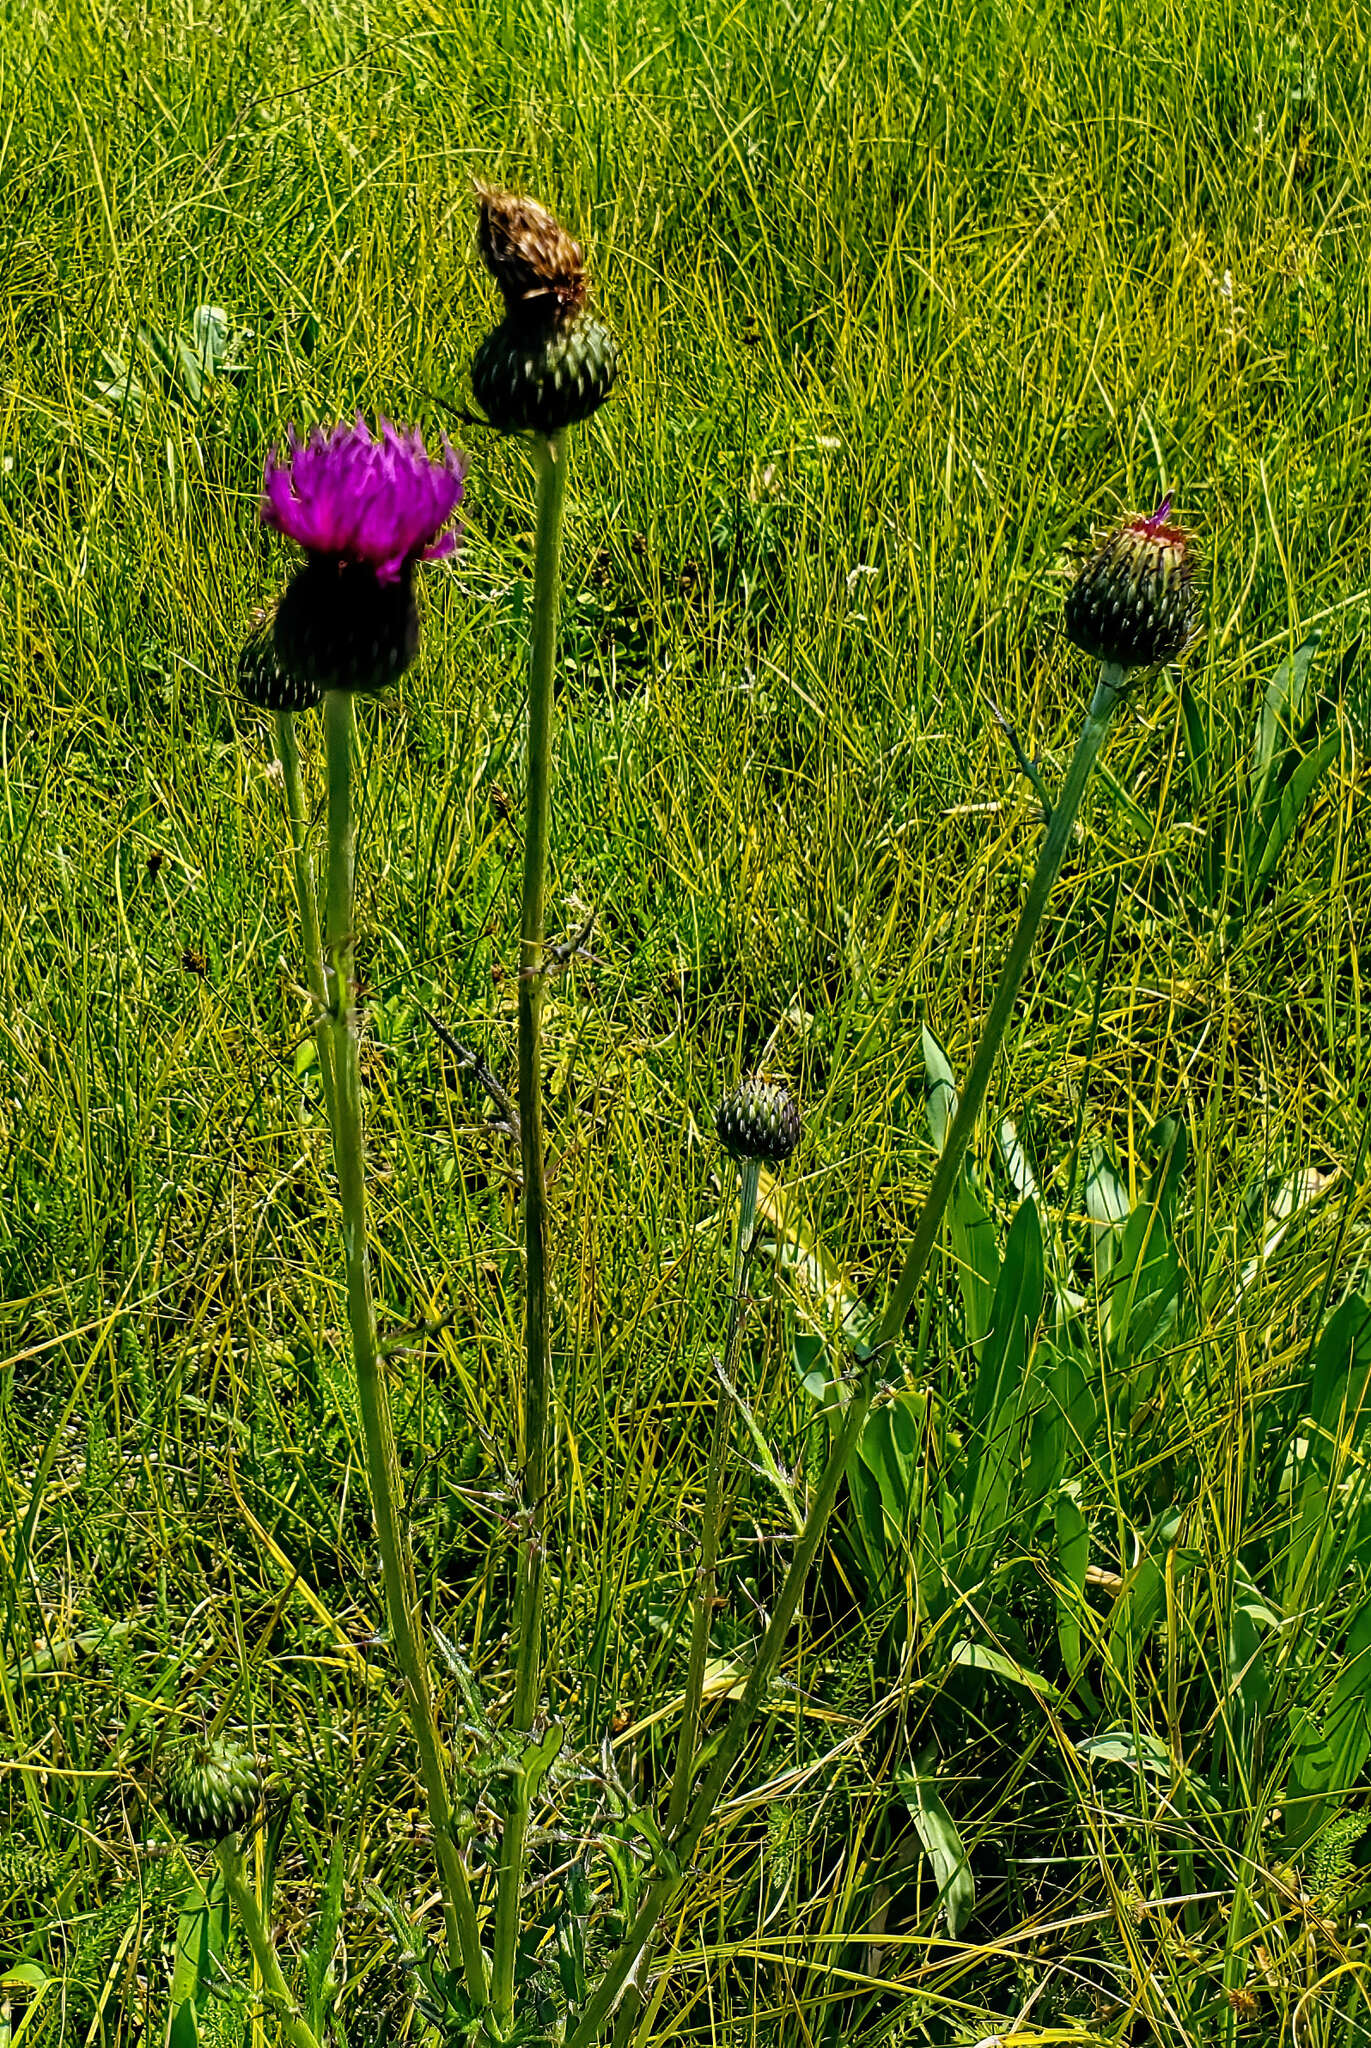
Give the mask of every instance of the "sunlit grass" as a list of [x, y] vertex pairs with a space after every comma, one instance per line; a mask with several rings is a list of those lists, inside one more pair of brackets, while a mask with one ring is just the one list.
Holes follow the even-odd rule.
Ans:
[[[162, 1830], [147, 1768], [173, 1712], [233, 1716], [298, 1792], [274, 1855], [283, 1947], [303, 1938], [337, 1830], [347, 1843], [344, 1979], [382, 1951], [369, 1880], [420, 1909], [431, 1877], [381, 1623], [281, 806], [265, 724], [234, 699], [232, 662], [249, 614], [282, 573], [254, 514], [262, 458], [286, 423], [380, 409], [458, 437], [472, 454], [462, 554], [430, 577], [424, 660], [395, 701], [367, 708], [360, 885], [376, 1260], [426, 1597], [498, 1709], [506, 1680], [521, 1303], [514, 1153], [422, 1013], [512, 1073], [531, 476], [522, 451], [463, 423], [465, 364], [493, 309], [472, 253], [469, 177], [489, 172], [548, 197], [582, 237], [627, 360], [621, 387], [575, 451], [553, 837], [553, 925], [591, 935], [548, 999], [559, 1487], [550, 1599], [556, 1704], [587, 1753], [616, 1733], [618, 1772], [644, 1798], [669, 1766], [731, 1220], [710, 1118], [719, 1089], [754, 1062], [788, 1076], [807, 1111], [779, 1242], [817, 1241], [849, 1289], [879, 1308], [927, 1172], [922, 1023], [963, 1070], [1034, 852], [1040, 810], [993, 711], [1055, 782], [1089, 681], [1055, 626], [1071, 553], [1095, 522], [1174, 493], [1205, 547], [1209, 635], [1185, 672], [1210, 753], [1195, 772], [1176, 675], [1147, 687], [1109, 745], [998, 1083], [1052, 1202], [1078, 1128], [1141, 1194], [1156, 1118], [1176, 1114], [1191, 1144], [1177, 1241], [1204, 1311], [1155, 1417], [1088, 1463], [1106, 1574], [1185, 1474], [1185, 1568], [1129, 1696], [1048, 1701], [1002, 1682], [965, 1695], [965, 1751], [943, 1759], [980, 1890], [980, 1916], [950, 1944], [894, 1786], [950, 1677], [951, 1633], [908, 1634], [900, 1584], [881, 1613], [840, 1540], [747, 1783], [702, 1860], [644, 2038], [977, 2040], [1024, 2017], [1018, 2039], [1225, 2041], [1363, 2039], [1368, 1990], [1344, 1920], [1322, 1931], [1264, 1830], [1301, 1713], [1335, 1684], [1367, 1561], [1351, 1557], [1274, 1683], [1262, 1776], [1224, 1794], [1249, 1830], [1235, 1879], [1183, 1868], [1192, 1816], [1083, 1765], [1081, 1739], [1123, 1725], [1201, 1759], [1195, 1675], [1222, 1666], [1235, 1598], [1231, 1560], [1271, 1519], [1277, 1412], [1367, 1255], [1360, 941], [1370, 915], [1361, 667], [1342, 679], [1342, 745], [1261, 901], [1244, 902], [1235, 847], [1240, 772], [1271, 671], [1316, 626], [1325, 685], [1365, 616], [1371, 556], [1368, 25], [1365, 9], [938, 7], [543, 7], [7, 7], [0, 31], [0, 1595], [0, 1854], [40, 1851], [42, 1879], [0, 1880], [0, 1962], [28, 1955], [60, 1981], [23, 2039], [125, 2039], [165, 2024], [165, 1927], [128, 1886]], [[748, 1400], [788, 1472], [811, 1450], [789, 1339], [826, 1319], [801, 1274], [782, 1268], [752, 1346]], [[743, 1654], [776, 1578], [777, 1499], [743, 1462], [719, 1657]], [[1332, 1178], [1246, 1287], [1239, 1207], [1307, 1171]], [[206, 304], [225, 309], [236, 368], [197, 391], [158, 357]], [[939, 1309], [909, 1349], [917, 1384], [943, 1385], [956, 1340]], [[796, 1834], [767, 1842], [767, 1785]], [[301, 720], [314, 797], [319, 737]]]

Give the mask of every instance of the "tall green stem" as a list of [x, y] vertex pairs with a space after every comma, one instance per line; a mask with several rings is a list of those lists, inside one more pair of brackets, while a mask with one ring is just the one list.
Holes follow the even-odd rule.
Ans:
[[527, 793], [518, 995], [518, 1096], [524, 1205], [526, 1276], [524, 1436], [525, 1535], [518, 1595], [518, 1628], [513, 1723], [524, 1733], [532, 1727], [541, 1677], [541, 1618], [544, 1534], [549, 1455], [550, 1381], [547, 1306], [547, 1207], [541, 1093], [541, 1021], [544, 986], [545, 887], [550, 825], [553, 678], [558, 616], [561, 532], [567, 461], [563, 437], [533, 438], [538, 490], [528, 716]]
[[453, 1832], [451, 1809], [418, 1610], [413, 1570], [398, 1515], [399, 1471], [389, 1399], [381, 1365], [369, 1275], [363, 1134], [358, 1047], [352, 1003], [354, 980], [353, 896], [354, 832], [351, 797], [353, 706], [349, 693], [329, 690], [324, 698], [328, 771], [328, 826], [327, 941], [331, 972], [331, 1021], [335, 1102], [333, 1137], [343, 1223], [348, 1309], [366, 1454], [391, 1634], [406, 1690], [443, 1882], [445, 1923], [454, 1960], [460, 1954], [470, 1999], [478, 2011], [486, 2005], [486, 1975], [473, 1898]]
[[330, 1127], [334, 1121], [333, 1065], [325, 971], [318, 916], [316, 887], [308, 850], [308, 830], [294, 712], [282, 710], [276, 714], [278, 754], [282, 768], [291, 833], [296, 892], [308, 986], [313, 1002], [313, 1023], [323, 1093]]
[[[535, 436], [533, 444], [537, 476], [537, 511], [528, 712], [527, 780], [518, 995], [518, 1091], [525, 1244], [525, 1376], [523, 1422], [523, 1534], [516, 1599], [516, 1651], [512, 1726], [522, 1734], [531, 1731], [538, 1703], [542, 1670], [542, 1597], [551, 1402], [547, 1298], [548, 1265], [547, 1204], [542, 1113], [541, 1024], [544, 989], [545, 894], [550, 825], [553, 686], [560, 584], [560, 551], [567, 462], [564, 438]], [[507, 2028], [513, 2016], [522, 1883], [530, 1803], [521, 1778], [506, 1814], [501, 1843], [493, 1953], [492, 2003], [497, 2025]]]
[[216, 1855], [227, 1890], [274, 2011], [274, 2017], [281, 2037], [297, 2048], [321, 2048], [316, 2036], [305, 2020], [284, 1977], [269, 1931], [266, 1927], [245, 1868], [238, 1836], [232, 1833], [216, 1846]]
[[859, 1357], [858, 1374], [750, 1676], [716, 1747], [708, 1773], [670, 1845], [676, 1870], [661, 1872], [648, 1887], [636, 1916], [567, 2042], [567, 2048], [588, 2048], [598, 2037], [690, 1865], [781, 1660], [807, 1576], [820, 1547], [836, 1497], [880, 1382], [883, 1353], [899, 1334], [927, 1266], [945, 1209], [987, 1091], [995, 1060], [1094, 765], [1123, 689], [1124, 671], [1104, 665], [1061, 794], [1052, 815], [973, 1063], [900, 1275], [871, 1344]]
[[751, 1157], [743, 1161], [733, 1268], [733, 1285], [725, 1346], [723, 1374], [716, 1404], [706, 1482], [706, 1494], [700, 1554], [694, 1596], [692, 1634], [681, 1723], [679, 1729], [668, 1817], [671, 1831], [679, 1829], [685, 1817], [695, 1765], [698, 1730], [714, 1603], [723, 1514], [723, 1473], [731, 1429], [738, 1354], [740, 1350], [761, 1162]]

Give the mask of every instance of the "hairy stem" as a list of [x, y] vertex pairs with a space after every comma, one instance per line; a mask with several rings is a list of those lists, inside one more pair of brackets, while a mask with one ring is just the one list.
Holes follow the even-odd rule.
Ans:
[[699, 1563], [696, 1579], [691, 1641], [684, 1702], [679, 1730], [668, 1816], [673, 1834], [684, 1822], [694, 1770], [723, 1521], [723, 1475], [733, 1416], [733, 1395], [743, 1326], [761, 1161], [743, 1160], [733, 1268], [733, 1286], [725, 1345], [723, 1373], [716, 1403], [706, 1483], [706, 1494]]
[[599, 2036], [648, 1945], [658, 1921], [681, 1886], [781, 1660], [809, 1570], [820, 1547], [831, 1511], [881, 1378], [883, 1354], [902, 1329], [937, 1238], [940, 1223], [977, 1120], [1034, 941], [1071, 836], [1080, 803], [1123, 687], [1123, 671], [1104, 665], [1061, 794], [1052, 815], [973, 1063], [900, 1275], [871, 1344], [859, 1357], [857, 1377], [750, 1676], [716, 1747], [710, 1768], [670, 1846], [677, 1869], [660, 1873], [647, 1888], [635, 1917], [567, 2041], [567, 2048], [588, 2048]]
[[398, 1512], [400, 1481], [390, 1404], [378, 1347], [367, 1247], [364, 1147], [357, 1034], [351, 998], [354, 984], [353, 891], [354, 833], [351, 798], [352, 700], [347, 692], [328, 691], [324, 700], [328, 767], [328, 839], [327, 940], [331, 972], [331, 1023], [335, 1093], [334, 1148], [343, 1221], [348, 1309], [367, 1462], [391, 1635], [403, 1677], [443, 1882], [445, 1924], [454, 1963], [460, 1955], [470, 1999], [479, 2011], [486, 2004], [486, 1975], [473, 1898], [455, 1837], [410, 1555]]
[[513, 1724], [524, 1733], [532, 1727], [541, 1676], [541, 1621], [544, 1533], [549, 1455], [550, 1384], [547, 1303], [547, 1208], [541, 1090], [541, 1022], [544, 982], [545, 887], [550, 825], [553, 676], [557, 628], [561, 531], [567, 455], [561, 436], [534, 438], [538, 493], [528, 717], [527, 792], [518, 995], [518, 1102], [521, 1138], [526, 1268], [524, 1437], [523, 1451], [526, 1528], [518, 1594], [518, 1629]]
[[[550, 824], [553, 681], [558, 615], [561, 535], [567, 461], [563, 436], [534, 437], [537, 509], [528, 712], [527, 789], [518, 994], [518, 1094], [525, 1237], [525, 1378], [523, 1420], [524, 1529], [517, 1591], [515, 1681], [512, 1717], [514, 1729], [526, 1734], [533, 1727], [542, 1676], [542, 1598], [551, 1396], [547, 1302], [548, 1273], [547, 1206], [542, 1109], [541, 1024], [544, 984], [545, 893]], [[528, 1793], [522, 1779], [506, 1814], [501, 1843], [493, 1956], [492, 2002], [497, 2025], [507, 2028], [513, 2016], [520, 1905], [529, 1813]]]
[[216, 1846], [215, 1852], [227, 1890], [260, 1975], [281, 2037], [297, 2048], [321, 2048], [318, 2039], [306, 2021], [287, 1984], [269, 1932], [265, 1924], [245, 1868], [238, 1834], [230, 1834]]
[[332, 1049], [330, 1036], [327, 989], [314, 876], [308, 850], [308, 831], [294, 713], [283, 710], [276, 714], [277, 750], [282, 769], [290, 824], [295, 882], [308, 986], [313, 1002], [313, 1025], [326, 1110], [331, 1127], [335, 1116]]

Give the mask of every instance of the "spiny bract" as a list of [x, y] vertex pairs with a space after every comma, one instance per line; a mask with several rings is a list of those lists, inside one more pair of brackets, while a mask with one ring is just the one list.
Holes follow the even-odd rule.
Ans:
[[471, 365], [473, 393], [493, 426], [504, 432], [534, 431], [547, 436], [587, 418], [609, 397], [618, 373], [620, 351], [612, 331], [595, 313], [583, 308], [570, 319], [531, 322], [510, 315], [481, 344]]
[[321, 692], [316, 682], [306, 676], [286, 670], [278, 660], [275, 646], [273, 614], [257, 614], [252, 623], [252, 630], [239, 655], [237, 673], [240, 691], [247, 702], [260, 709], [275, 712], [298, 712], [309, 709], [319, 702]]

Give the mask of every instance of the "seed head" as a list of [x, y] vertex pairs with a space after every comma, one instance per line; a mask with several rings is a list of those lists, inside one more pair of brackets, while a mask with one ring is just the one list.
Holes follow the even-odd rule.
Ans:
[[1171, 503], [1169, 497], [1149, 517], [1137, 516], [1115, 529], [1085, 563], [1064, 604], [1064, 624], [1067, 637], [1091, 658], [1129, 670], [1152, 668], [1178, 658], [1193, 642], [1197, 629], [1197, 602], [1193, 587], [1194, 551], [1190, 534], [1168, 520]]
[[802, 1127], [799, 1111], [789, 1092], [780, 1084], [749, 1078], [718, 1105], [715, 1122], [719, 1143], [736, 1159], [760, 1159], [778, 1163], [789, 1157], [799, 1144]]
[[179, 1829], [194, 1840], [216, 1842], [247, 1827], [261, 1806], [262, 1782], [255, 1759], [245, 1747], [230, 1737], [197, 1737], [178, 1743], [163, 1765], [163, 1796], [167, 1813]]
[[473, 393], [493, 426], [503, 432], [535, 432], [549, 436], [590, 416], [607, 399], [618, 374], [619, 348], [611, 330], [587, 305], [588, 285], [580, 247], [540, 202], [497, 188], [478, 184], [478, 246], [504, 300], [505, 317], [479, 347], [472, 366]]
[[545, 317], [550, 313], [565, 316], [575, 313], [585, 301], [588, 289], [581, 249], [544, 205], [531, 198], [478, 182], [478, 247], [502, 295], [508, 314]]

